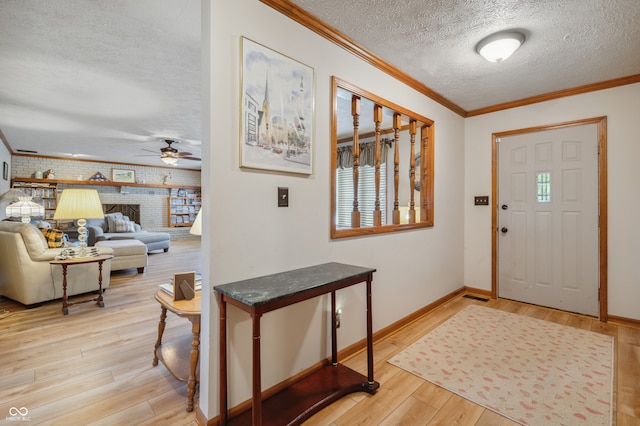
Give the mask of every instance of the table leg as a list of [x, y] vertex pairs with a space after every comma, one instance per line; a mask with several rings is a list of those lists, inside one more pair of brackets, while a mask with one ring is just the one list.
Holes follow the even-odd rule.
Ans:
[[63, 280], [63, 295], [62, 299], [63, 303], [62, 309], [63, 315], [68, 315], [68, 309], [69, 303], [68, 305], [67, 286], [67, 266], [66, 264], [62, 264]]
[[167, 309], [162, 305], [161, 310], [160, 320], [158, 326], [158, 335], [154, 350], [154, 357], [152, 365], [157, 367], [158, 363], [158, 359], [157, 352], [162, 342], [162, 339], [165, 328], [166, 323], [165, 322], [167, 315]]
[[103, 261], [99, 261], [98, 264], [99, 274], [98, 281], [99, 285], [97, 301], [97, 305], [100, 307], [104, 307], [103, 297], [102, 280]]
[[371, 285], [372, 279], [370, 275], [366, 282], [366, 286], [367, 322], [367, 350], [368, 372], [368, 382], [370, 386], [375, 385], [374, 376], [373, 344], [372, 335], [372, 293], [371, 295], [372, 290]]
[[219, 424], [222, 426], [226, 426], [227, 422], [227, 350], [226, 346], [227, 342], [226, 331], [227, 331], [226, 322], [226, 304], [221, 294], [217, 293], [216, 295], [219, 308], [219, 378], [219, 411], [220, 420]]
[[197, 382], [196, 377], [196, 373], [199, 356], [200, 334], [200, 316], [194, 316], [189, 318], [192, 323], [192, 332], [193, 336], [192, 347], [190, 355], [190, 372], [187, 384], [187, 412], [192, 412], [194, 409], [194, 401], [195, 389]]
[[331, 326], [331, 333], [332, 355], [332, 365], [336, 366], [338, 362], [337, 353], [337, 339], [336, 316], [336, 296], [335, 291], [331, 291], [331, 319], [332, 317]]
[[259, 314], [253, 313], [252, 317], [253, 321], [253, 367], [252, 365], [253, 376], [252, 380], [253, 388], [252, 415], [252, 426], [261, 426], [262, 424], [261, 372], [260, 323], [261, 315]]

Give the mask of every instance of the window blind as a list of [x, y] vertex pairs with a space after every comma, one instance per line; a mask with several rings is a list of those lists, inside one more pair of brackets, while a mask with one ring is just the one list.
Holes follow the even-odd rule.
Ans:
[[[353, 210], [353, 202], [354, 198], [353, 187], [353, 167], [348, 168], [338, 168], [336, 171], [336, 198], [336, 224], [337, 228], [351, 228], [351, 213]], [[358, 208], [361, 218], [361, 227], [368, 227], [373, 226], [373, 213], [375, 206], [376, 193], [375, 188], [375, 167], [367, 165], [359, 167], [358, 192]], [[386, 162], [381, 164], [380, 169], [380, 207], [382, 215], [382, 223], [386, 224]]]

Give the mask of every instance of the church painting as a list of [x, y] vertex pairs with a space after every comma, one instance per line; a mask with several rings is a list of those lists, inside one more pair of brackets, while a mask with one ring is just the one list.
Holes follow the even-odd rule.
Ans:
[[311, 174], [313, 165], [314, 69], [282, 54], [244, 37], [241, 38], [242, 61], [240, 166], [244, 167], [307, 174]]

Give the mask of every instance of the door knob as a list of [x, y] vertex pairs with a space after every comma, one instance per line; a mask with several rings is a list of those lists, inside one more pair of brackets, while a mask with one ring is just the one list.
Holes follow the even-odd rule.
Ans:
[[507, 210], [508, 208], [509, 207], [505, 204], [504, 204], [500, 207], [504, 210]]
[[502, 233], [506, 233], [508, 232], [508, 228], [504, 227], [502, 227], [501, 230]]

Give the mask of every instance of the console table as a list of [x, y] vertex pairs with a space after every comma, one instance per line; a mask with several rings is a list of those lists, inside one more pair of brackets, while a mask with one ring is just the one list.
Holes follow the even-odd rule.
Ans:
[[[373, 361], [371, 286], [374, 269], [338, 263], [328, 263], [217, 286], [214, 287], [219, 307], [220, 321], [220, 424], [251, 424], [255, 426], [266, 424], [281, 425], [300, 424], [318, 411], [347, 394], [360, 391], [375, 393], [380, 385], [374, 380]], [[260, 339], [260, 318], [265, 313], [328, 293], [331, 294], [332, 353], [331, 362], [287, 388], [262, 401]], [[226, 306], [227, 302], [248, 313], [252, 319], [253, 336], [252, 373], [252, 411], [247, 411], [232, 419], [228, 419], [227, 396], [228, 392], [227, 371]], [[336, 307], [335, 291], [362, 282], [366, 282], [367, 350], [367, 377], [338, 363], [337, 356]]]

